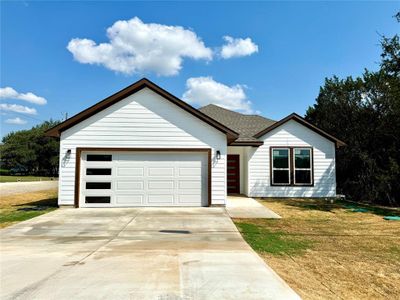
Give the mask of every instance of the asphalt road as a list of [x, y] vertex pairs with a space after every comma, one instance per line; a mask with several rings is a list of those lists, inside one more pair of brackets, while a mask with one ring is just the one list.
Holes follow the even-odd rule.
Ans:
[[31, 192], [44, 190], [57, 189], [58, 185], [58, 181], [38, 181], [36, 182], [18, 182], [4, 183], [0, 183], [0, 195], [3, 196], [11, 195], [15, 194]]

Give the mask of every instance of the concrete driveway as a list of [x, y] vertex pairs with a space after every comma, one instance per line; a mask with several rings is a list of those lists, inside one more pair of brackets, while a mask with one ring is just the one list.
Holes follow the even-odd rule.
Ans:
[[298, 295], [292, 291], [280, 277], [266, 265], [244, 241], [229, 217], [223, 208], [163, 208], [119, 209], [112, 209], [61, 209], [5, 229], [1, 230], [1, 299], [203, 299], [299, 299]]

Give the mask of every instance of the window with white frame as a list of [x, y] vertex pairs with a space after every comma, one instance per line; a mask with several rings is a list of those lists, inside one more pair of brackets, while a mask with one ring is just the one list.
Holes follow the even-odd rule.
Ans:
[[272, 183], [276, 185], [290, 185], [290, 148], [272, 148]]
[[308, 147], [271, 147], [271, 185], [313, 185], [313, 159], [312, 157], [313, 153], [312, 148]]

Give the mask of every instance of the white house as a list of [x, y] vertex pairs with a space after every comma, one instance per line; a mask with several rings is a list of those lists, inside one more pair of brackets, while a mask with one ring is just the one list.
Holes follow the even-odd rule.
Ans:
[[277, 122], [255, 115], [245, 115], [212, 105], [196, 109], [146, 79], [142, 79], [63, 122], [48, 131], [46, 135], [60, 137], [59, 205], [73, 205], [80, 207], [176, 206], [198, 206], [225, 205], [227, 194], [238, 193], [253, 197], [332, 197], [336, 195], [335, 167], [335, 149], [344, 143], [306, 121], [295, 113]]

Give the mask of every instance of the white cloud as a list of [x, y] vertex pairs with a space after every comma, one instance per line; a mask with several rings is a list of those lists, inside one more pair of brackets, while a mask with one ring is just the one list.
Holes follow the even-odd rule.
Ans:
[[7, 104], [1, 103], [0, 106], [0, 110], [7, 111], [15, 112], [20, 113], [32, 115], [36, 115], [37, 113], [36, 109], [25, 106], [14, 104]]
[[223, 39], [227, 42], [224, 46], [223, 44], [220, 55], [225, 59], [228, 59], [233, 57], [237, 57], [248, 56], [254, 53], [258, 52], [258, 46], [249, 38], [244, 39], [240, 38], [233, 38], [229, 36], [224, 36]]
[[23, 125], [27, 123], [27, 121], [18, 117], [14, 118], [5, 120], [5, 123], [10, 124], [19, 125]]
[[244, 90], [245, 86], [237, 84], [238, 85], [228, 86], [215, 81], [212, 77], [198, 77], [196, 78], [189, 78], [186, 82], [186, 90], [182, 97], [185, 101], [202, 106], [209, 104], [215, 104], [228, 109], [238, 111], [245, 113], [254, 113], [251, 107], [251, 102], [247, 100], [247, 97]]
[[169, 76], [178, 74], [182, 66], [183, 59], [186, 58], [212, 60], [212, 50], [206, 47], [200, 38], [192, 30], [184, 28], [180, 26], [170, 26], [153, 23], [143, 23], [137, 16], [129, 20], [122, 20], [115, 22], [112, 26], [107, 29], [107, 36], [110, 42], [97, 44], [94, 40], [75, 38], [70, 41], [67, 48], [78, 62], [88, 64], [95, 64], [102, 65], [111, 70], [127, 74], [149, 72], [153, 72], [159, 75]]
[[36, 95], [30, 92], [26, 93], [20, 93], [18, 92], [14, 89], [10, 87], [3, 87], [5, 88], [0, 88], [0, 98], [15, 99], [26, 101], [34, 104], [43, 105], [47, 103], [47, 100], [44, 98]]

